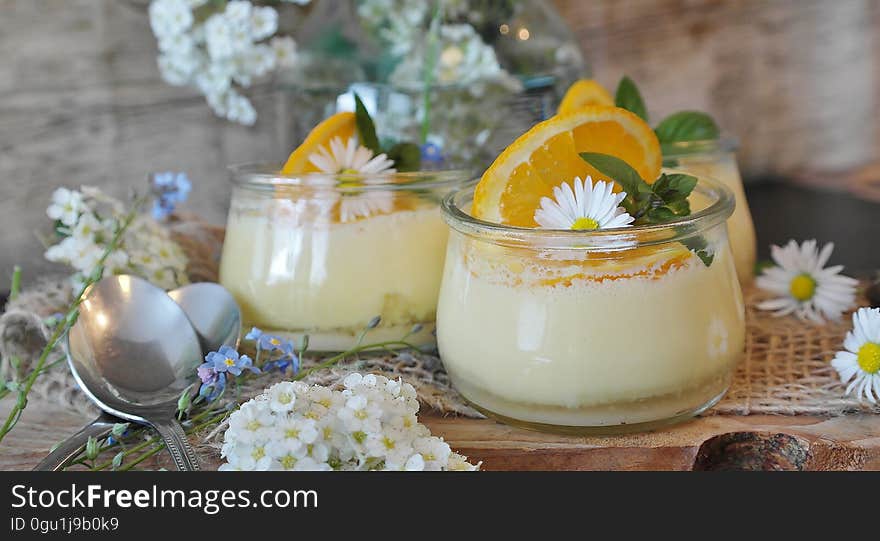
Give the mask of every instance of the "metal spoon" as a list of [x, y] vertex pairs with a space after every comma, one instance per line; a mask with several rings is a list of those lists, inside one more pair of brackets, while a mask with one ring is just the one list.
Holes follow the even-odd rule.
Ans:
[[[205, 282], [186, 285], [167, 293], [174, 299], [187, 315], [199, 338], [203, 354], [218, 350], [221, 346], [226, 345], [237, 348], [240, 335], [241, 319], [241, 312], [234, 298], [224, 287], [218, 284]], [[90, 437], [100, 439], [108, 436], [114, 425], [122, 420], [103, 411], [99, 417], [63, 442], [35, 467], [34, 471], [57, 471], [63, 469], [74, 458], [80, 454]]]

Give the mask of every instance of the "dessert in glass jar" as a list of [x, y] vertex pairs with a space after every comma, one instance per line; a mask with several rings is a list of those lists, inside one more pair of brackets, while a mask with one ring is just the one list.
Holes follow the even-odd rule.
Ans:
[[[295, 338], [308, 334], [310, 350], [343, 351], [355, 346], [365, 328], [370, 327], [371, 342], [394, 340], [408, 334], [408, 343], [431, 342], [447, 233], [440, 214], [439, 200], [468, 176], [460, 171], [419, 171], [419, 147], [406, 142], [382, 146], [367, 111], [356, 95], [357, 111], [338, 113], [319, 123], [282, 166], [267, 163], [232, 167], [233, 190], [220, 268], [220, 282], [231, 291], [242, 307], [243, 324]], [[408, 332], [415, 327], [422, 328], [417, 334]]]
[[512, 144], [485, 173], [476, 188], [461, 189], [444, 199], [443, 210], [450, 232], [437, 316], [437, 336], [440, 355], [454, 385], [476, 408], [503, 421], [532, 428], [566, 432], [611, 432], [646, 429], [696, 415], [718, 401], [729, 385], [731, 373], [745, 346], [744, 306], [727, 235], [727, 220], [735, 207], [732, 193], [718, 182], [679, 171], [662, 170], [659, 144], [651, 129], [633, 114], [613, 107], [593, 106], [541, 123]]

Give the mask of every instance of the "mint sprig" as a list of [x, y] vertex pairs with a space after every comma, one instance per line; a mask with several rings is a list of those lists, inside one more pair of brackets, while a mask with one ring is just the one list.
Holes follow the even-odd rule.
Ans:
[[385, 153], [389, 159], [393, 161], [398, 172], [407, 172], [418, 171], [421, 165], [421, 150], [417, 144], [409, 142], [397, 142], [383, 148], [378, 138], [374, 122], [360, 97], [355, 92], [355, 121], [360, 143], [376, 155]]
[[[640, 177], [639, 173], [622, 159], [607, 154], [586, 152], [580, 154], [581, 158], [600, 172], [618, 183], [626, 194], [621, 206], [634, 218], [634, 225], [660, 224], [692, 214], [688, 198], [697, 183], [697, 177], [680, 173], [670, 174], [662, 173], [651, 185]], [[685, 246], [696, 254], [707, 267], [711, 265], [714, 255], [708, 251], [708, 243], [703, 236], [695, 236], [681, 241]]]

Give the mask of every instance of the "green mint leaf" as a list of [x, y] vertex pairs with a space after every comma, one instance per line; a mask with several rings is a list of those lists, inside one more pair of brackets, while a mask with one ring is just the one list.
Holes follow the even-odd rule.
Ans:
[[394, 145], [386, 151], [388, 158], [394, 161], [396, 170], [402, 172], [418, 171], [421, 164], [421, 150], [417, 144], [406, 142], [402, 142]]
[[625, 199], [621, 202], [621, 206], [631, 215], [637, 219], [642, 215], [650, 204], [651, 196], [650, 186], [639, 176], [638, 172], [621, 159], [614, 156], [598, 153], [580, 153], [581, 158], [611, 180], [616, 181], [627, 195]]
[[680, 200], [674, 201], [667, 203], [666, 207], [678, 217], [686, 216], [690, 215], [691, 211], [688, 199], [682, 199]]
[[371, 150], [375, 154], [381, 153], [381, 147], [376, 132], [374, 123], [360, 97], [355, 92], [354, 96], [355, 102], [355, 115], [356, 125], [360, 141], [360, 144]]
[[665, 118], [655, 127], [655, 132], [661, 144], [681, 142], [718, 139], [720, 132], [718, 126], [709, 114], [695, 111], [681, 111]]
[[635, 114], [647, 122], [648, 118], [647, 110], [643, 99], [635, 83], [629, 77], [624, 76], [619, 83], [615, 95], [615, 104], [616, 106], [627, 110]]
[[666, 204], [686, 200], [693, 190], [697, 182], [697, 178], [690, 175], [680, 174], [664, 174], [652, 185], [652, 192]]
[[676, 215], [671, 210], [664, 206], [660, 206], [649, 210], [646, 215], [647, 218], [650, 223], [664, 223], [676, 218]]
[[580, 154], [581, 158], [600, 172], [618, 183], [628, 195], [635, 197], [641, 192], [650, 192], [650, 188], [644, 180], [639, 176], [638, 172], [623, 160], [614, 156], [600, 153], [585, 152]]
[[698, 256], [707, 268], [711, 265], [714, 259], [714, 253], [711, 253], [708, 249], [708, 243], [704, 236], [695, 236], [684, 239], [681, 243]]

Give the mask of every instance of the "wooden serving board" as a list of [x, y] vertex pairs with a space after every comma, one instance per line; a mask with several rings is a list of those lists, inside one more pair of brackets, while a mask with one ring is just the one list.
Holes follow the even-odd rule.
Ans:
[[[420, 418], [435, 434], [443, 436], [454, 449], [483, 464], [484, 470], [717, 470], [734, 469], [757, 470], [880, 470], [880, 415], [862, 414], [828, 418], [801, 416], [705, 416], [659, 431], [617, 436], [585, 437], [545, 434], [507, 426], [494, 421], [432, 415], [428, 413]], [[0, 470], [29, 470], [41, 459], [56, 442], [74, 432], [89, 419], [75, 413], [60, 412], [39, 403], [27, 408], [18, 425], [0, 446]], [[172, 467], [165, 452], [155, 460], [143, 462], [143, 468]], [[220, 463], [219, 456], [203, 460], [204, 469], [215, 469]], [[11, 403], [8, 398], [0, 403], [0, 413], [4, 417]]]

